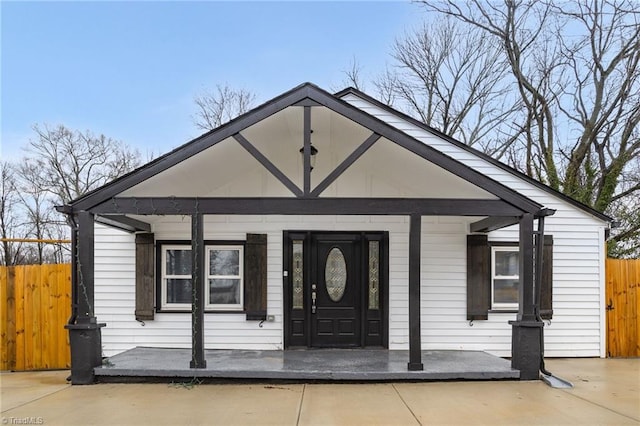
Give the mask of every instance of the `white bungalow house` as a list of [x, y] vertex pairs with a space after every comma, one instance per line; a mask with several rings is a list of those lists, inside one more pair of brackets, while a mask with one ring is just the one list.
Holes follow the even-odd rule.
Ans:
[[315, 347], [408, 349], [407, 370], [422, 369], [421, 349], [480, 350], [511, 359], [522, 379], [537, 379], [542, 352], [539, 340], [544, 328], [544, 355], [559, 357], [605, 357], [605, 312], [604, 285], [605, 239], [611, 219], [352, 88], [333, 95], [307, 82], [124, 176], [60, 208], [71, 217], [74, 224], [74, 315], [67, 326], [72, 339], [72, 383], [90, 383], [102, 355], [111, 356], [135, 347], [191, 348], [191, 368], [203, 368], [205, 349], [254, 349], [279, 351]]

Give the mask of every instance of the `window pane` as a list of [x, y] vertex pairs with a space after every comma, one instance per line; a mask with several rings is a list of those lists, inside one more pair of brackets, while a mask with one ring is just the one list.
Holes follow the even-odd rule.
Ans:
[[167, 279], [167, 303], [184, 303], [191, 304], [192, 302], [191, 292], [192, 292], [191, 279]]
[[303, 240], [293, 240], [293, 269], [292, 273], [293, 287], [293, 309], [303, 309]]
[[370, 241], [369, 244], [369, 309], [379, 309], [379, 278], [380, 274], [379, 267], [379, 241]]
[[166, 275], [191, 275], [191, 265], [192, 267], [191, 250], [189, 249], [171, 249], [166, 251]]
[[209, 279], [210, 303], [212, 304], [240, 304], [240, 279]]
[[216, 249], [214, 250], [210, 250], [210, 275], [239, 275], [239, 250], [235, 249], [231, 249], [227, 250], [223, 249]]
[[495, 251], [495, 276], [519, 276], [519, 253], [516, 251]]
[[339, 248], [335, 247], [330, 250], [326, 260], [325, 271], [325, 283], [327, 292], [331, 300], [338, 303], [342, 298], [345, 292], [347, 281], [347, 271], [346, 262], [342, 252]]
[[494, 303], [518, 303], [518, 290], [519, 280], [503, 279], [494, 279]]

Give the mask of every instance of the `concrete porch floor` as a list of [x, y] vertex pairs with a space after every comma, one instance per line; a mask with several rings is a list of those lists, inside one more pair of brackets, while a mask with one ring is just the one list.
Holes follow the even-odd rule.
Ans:
[[237, 379], [299, 381], [413, 381], [519, 379], [519, 371], [511, 368], [510, 361], [479, 351], [422, 351], [423, 371], [407, 371], [407, 364], [409, 357], [408, 351], [393, 351], [378, 349], [326, 349], [271, 351], [225, 350], [205, 350], [207, 365], [204, 369], [190, 369], [191, 351], [187, 349], [177, 349], [137, 347], [109, 358], [103, 365], [94, 370], [98, 380], [103, 382], [189, 379]]
[[69, 371], [0, 373], [1, 423], [6, 424], [82, 425], [278, 425], [282, 426], [341, 425], [567, 425], [640, 425], [640, 359], [587, 359], [550, 359], [546, 366], [554, 373], [574, 383], [574, 389], [552, 389], [540, 381], [488, 381], [350, 384], [281, 384], [251, 383], [195, 385], [177, 383], [133, 384], [112, 383], [89, 386], [71, 386], [65, 380]]

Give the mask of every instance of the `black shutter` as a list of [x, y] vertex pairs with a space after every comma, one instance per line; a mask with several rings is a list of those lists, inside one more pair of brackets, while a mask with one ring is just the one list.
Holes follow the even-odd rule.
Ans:
[[135, 271], [136, 295], [135, 314], [136, 320], [154, 320], [154, 314], [154, 233], [141, 233], [136, 235], [135, 244], [136, 242], [136, 260]]
[[247, 320], [266, 320], [267, 312], [267, 235], [263, 234], [247, 234], [245, 252], [244, 307]]
[[484, 320], [488, 319], [488, 312], [490, 308], [491, 282], [490, 248], [487, 235], [467, 235], [467, 320]]
[[540, 308], [541, 317], [544, 319], [551, 319], [553, 311], [552, 308], [552, 285], [553, 279], [552, 275], [553, 267], [553, 235], [544, 235], [543, 254], [542, 279], [541, 289]]

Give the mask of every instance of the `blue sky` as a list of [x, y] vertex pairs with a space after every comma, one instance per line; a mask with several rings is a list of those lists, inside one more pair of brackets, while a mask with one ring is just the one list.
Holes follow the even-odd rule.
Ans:
[[31, 127], [35, 124], [63, 124], [70, 128], [102, 133], [139, 149], [144, 157], [148, 152], [163, 153], [186, 142], [200, 133], [193, 124], [194, 97], [205, 89], [226, 83], [235, 88], [244, 88], [256, 93], [261, 103], [307, 80], [329, 90], [343, 88], [344, 73], [355, 56], [366, 76], [373, 77], [384, 69], [394, 40], [418, 25], [426, 15], [418, 5], [397, 1], [377, 2], [22, 2], [1, 1], [0, 5], [1, 21], [1, 158], [14, 159], [21, 155], [21, 149], [33, 134]]

